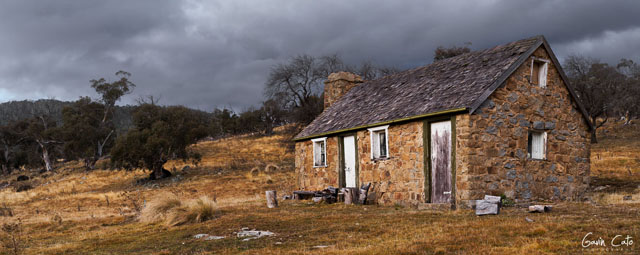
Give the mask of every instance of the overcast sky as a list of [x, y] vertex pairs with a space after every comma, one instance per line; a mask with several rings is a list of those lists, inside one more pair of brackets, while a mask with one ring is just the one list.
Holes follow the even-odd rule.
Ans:
[[572, 54], [581, 54], [615, 64], [621, 57], [640, 62], [640, 1], [512, 1], [399, 1], [343, 0], [329, 1], [309, 0], [201, 1], [153, 0], [145, 1], [65, 0], [47, 1], [3, 0], [0, 4], [0, 101], [46, 98], [74, 100], [83, 95], [97, 96], [89, 86], [89, 80], [102, 77], [113, 80], [115, 71], [125, 70], [133, 74], [131, 79], [139, 87], [121, 103], [133, 103], [140, 95], [153, 95], [160, 98], [160, 104], [180, 104], [208, 111], [215, 107], [229, 107], [242, 110], [263, 100], [263, 86], [271, 67], [297, 54], [323, 55], [337, 53], [352, 65], [368, 60], [380, 65], [408, 68], [431, 63], [434, 48], [440, 45], [448, 46], [471, 41], [473, 50], [481, 49], [539, 34], [544, 34], [560, 59]]

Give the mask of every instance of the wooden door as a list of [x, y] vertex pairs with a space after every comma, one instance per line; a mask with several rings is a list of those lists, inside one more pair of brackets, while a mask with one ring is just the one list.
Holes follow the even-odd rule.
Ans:
[[435, 122], [430, 124], [430, 131], [431, 129], [430, 140], [431, 168], [431, 203], [450, 203], [452, 190], [451, 179], [451, 121], [443, 121], [441, 122]]
[[344, 136], [343, 139], [344, 163], [344, 167], [345, 181], [345, 187], [357, 187], [356, 174], [356, 153], [355, 136]]

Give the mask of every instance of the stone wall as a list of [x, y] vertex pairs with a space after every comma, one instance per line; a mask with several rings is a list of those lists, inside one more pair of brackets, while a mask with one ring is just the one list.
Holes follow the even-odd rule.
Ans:
[[313, 167], [313, 142], [310, 140], [296, 142], [295, 155], [295, 169], [298, 180], [299, 188], [302, 190], [321, 190], [326, 188], [329, 186], [338, 187], [339, 150], [338, 145], [338, 137], [327, 137], [326, 154], [327, 152], [326, 159], [327, 167]]
[[358, 153], [360, 170], [359, 174], [360, 184], [371, 182], [373, 189], [377, 196], [377, 202], [383, 204], [401, 204], [406, 205], [424, 202], [424, 184], [423, 139], [422, 135], [423, 131], [423, 125], [421, 121], [417, 121], [404, 124], [389, 126], [388, 132], [389, 154], [390, 157], [386, 159], [374, 160], [371, 159], [371, 143], [369, 131], [366, 130], [357, 132], [358, 145], [359, 151]]
[[[548, 68], [547, 87], [543, 88], [530, 84], [531, 56], [505, 83], [493, 93], [473, 115], [457, 115], [457, 131], [456, 158], [457, 170], [457, 200], [480, 199], [484, 194], [505, 195], [519, 202], [534, 200], [576, 200], [581, 198], [589, 183], [590, 146], [588, 126], [569, 94], [555, 66], [550, 61]], [[545, 160], [528, 159], [527, 146], [528, 134], [529, 130], [543, 130], [547, 132], [547, 151]], [[535, 51], [534, 56], [545, 59], [550, 59], [543, 47]]]
[[[389, 158], [373, 160], [370, 155], [371, 147], [369, 130], [363, 130], [356, 132], [357, 139], [359, 168], [358, 185], [372, 182], [371, 192], [375, 192], [377, 203], [386, 204], [416, 204], [424, 201], [424, 193], [423, 154], [422, 121], [418, 121], [409, 123], [389, 126]], [[327, 167], [313, 167], [313, 154], [312, 142], [309, 140], [297, 142], [295, 162], [299, 186], [300, 190], [321, 190], [330, 185], [338, 187], [339, 159], [338, 136], [327, 137]]]

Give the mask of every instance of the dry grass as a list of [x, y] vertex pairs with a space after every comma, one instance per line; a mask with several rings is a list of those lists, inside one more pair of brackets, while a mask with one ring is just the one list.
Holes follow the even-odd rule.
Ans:
[[175, 194], [163, 192], [150, 201], [142, 211], [139, 218], [141, 222], [151, 223], [155, 223], [160, 222], [166, 220], [168, 215], [170, 211], [181, 206], [182, 206], [182, 202]]
[[202, 196], [199, 198], [184, 202], [174, 194], [168, 193], [162, 193], [154, 198], [143, 210], [139, 218], [141, 222], [150, 223], [164, 222], [165, 225], [170, 226], [177, 226], [192, 223], [198, 223], [213, 219], [216, 217], [216, 205], [213, 200], [206, 196]]
[[192, 200], [187, 203], [183, 204], [168, 211], [166, 219], [166, 224], [169, 226], [177, 226], [186, 224], [191, 223], [198, 223], [207, 221], [216, 218], [216, 206], [215, 202], [206, 196], [202, 196], [202, 197]]
[[[612, 126], [604, 128], [610, 130], [592, 150], [592, 173], [597, 186], [611, 186], [593, 193], [593, 203], [558, 203], [551, 214], [527, 214], [523, 208], [505, 208], [499, 216], [477, 217], [469, 210], [445, 211], [421, 211], [398, 207], [327, 205], [318, 205], [307, 202], [280, 201], [280, 207], [268, 210], [264, 203], [264, 189], [277, 190], [278, 194], [290, 194], [295, 185], [291, 144], [282, 142], [290, 136], [281, 132], [271, 137], [246, 136], [201, 143], [194, 147], [205, 156], [198, 166], [183, 162], [170, 162], [166, 167], [173, 170], [174, 177], [143, 185], [134, 184], [136, 180], [148, 175], [143, 171], [119, 171], [99, 170], [88, 173], [71, 163], [56, 173], [43, 177], [32, 172], [34, 189], [18, 193], [5, 189], [0, 192], [0, 204], [12, 209], [14, 217], [0, 217], [0, 223], [12, 223], [19, 217], [23, 220], [26, 254], [278, 254], [285, 253], [308, 254], [391, 254], [396, 253], [419, 254], [571, 254], [579, 253], [599, 254], [607, 251], [581, 247], [581, 240], [588, 231], [608, 241], [616, 235], [632, 235], [635, 243], [624, 252], [634, 254], [640, 253], [640, 191], [635, 183], [640, 179], [635, 161], [640, 153], [640, 127], [620, 128]], [[275, 236], [246, 241], [236, 238], [234, 233], [244, 227], [275, 232]], [[143, 208], [138, 221], [132, 201], [122, 194], [134, 194]], [[202, 233], [227, 237], [220, 240], [193, 239], [193, 235]], [[214, 199], [208, 199], [198, 199], [204, 195]], [[633, 200], [623, 200], [630, 194]], [[182, 170], [188, 164], [190, 169]]]

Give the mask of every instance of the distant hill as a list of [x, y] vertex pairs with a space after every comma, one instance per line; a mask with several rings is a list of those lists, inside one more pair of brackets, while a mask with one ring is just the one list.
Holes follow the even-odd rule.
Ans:
[[[70, 106], [72, 102], [56, 100], [54, 99], [41, 99], [34, 101], [28, 100], [0, 103], [0, 125], [5, 125], [11, 122], [30, 118], [43, 113], [53, 117], [58, 123], [62, 124], [62, 109], [66, 106]], [[115, 125], [119, 133], [128, 130], [132, 125], [131, 114], [135, 106], [116, 106], [114, 117]]]

